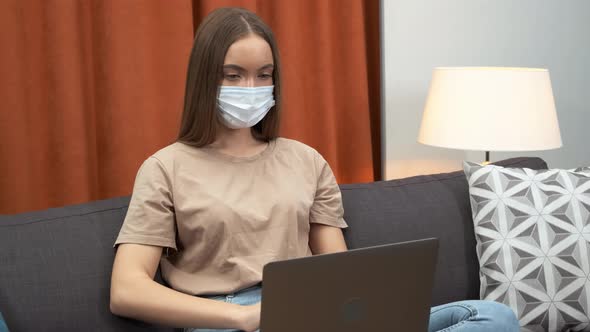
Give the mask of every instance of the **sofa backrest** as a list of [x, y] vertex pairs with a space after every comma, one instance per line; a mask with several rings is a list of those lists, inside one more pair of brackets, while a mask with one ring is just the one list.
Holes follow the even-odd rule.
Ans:
[[130, 197], [125, 197], [11, 216], [0, 216], [0, 309], [11, 331], [175, 331], [171, 329], [156, 327], [144, 323], [115, 316], [110, 312], [109, 305], [110, 277], [114, 256], [113, 244], [118, 233], [127, 210]]
[[[453, 301], [479, 298], [479, 268], [475, 248], [476, 243], [474, 233], [467, 182], [463, 171], [449, 173], [418, 176], [409, 178], [363, 184], [351, 184], [341, 185], [345, 215], [349, 228], [345, 230], [345, 239], [350, 249], [434, 237], [439, 238], [439, 252], [434, 284], [432, 304], [436, 305]], [[545, 169], [548, 165], [540, 158], [512, 158], [494, 164], [509, 167], [524, 167], [534, 169]]]

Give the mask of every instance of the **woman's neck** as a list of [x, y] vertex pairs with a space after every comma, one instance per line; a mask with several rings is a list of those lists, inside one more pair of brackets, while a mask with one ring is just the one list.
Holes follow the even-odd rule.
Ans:
[[258, 140], [253, 136], [250, 128], [238, 129], [229, 129], [222, 126], [224, 128], [219, 128], [217, 138], [210, 146], [212, 148], [226, 154], [238, 157], [246, 157], [258, 154], [263, 151], [266, 146], [266, 142]]

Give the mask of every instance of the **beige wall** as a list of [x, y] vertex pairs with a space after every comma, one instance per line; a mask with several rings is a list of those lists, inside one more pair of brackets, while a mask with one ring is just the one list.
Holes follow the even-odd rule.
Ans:
[[590, 164], [590, 0], [551, 1], [547, 0], [444, 0], [382, 0], [383, 79], [384, 173], [386, 179], [460, 169], [462, 160], [481, 161], [485, 155], [481, 152], [452, 150], [421, 145], [416, 140], [432, 70], [436, 66], [507, 66], [548, 68], [550, 72], [564, 147], [551, 151], [512, 153], [492, 153], [492, 161], [517, 156], [540, 156], [548, 162], [550, 167], [570, 168]]

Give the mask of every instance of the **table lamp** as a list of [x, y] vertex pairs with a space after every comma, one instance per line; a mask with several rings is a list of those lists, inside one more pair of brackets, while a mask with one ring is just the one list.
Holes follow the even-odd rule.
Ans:
[[434, 69], [417, 142], [428, 145], [456, 149], [486, 151], [485, 158], [488, 164], [490, 151], [534, 151], [560, 148], [562, 143], [548, 69], [489, 67], [441, 67]]

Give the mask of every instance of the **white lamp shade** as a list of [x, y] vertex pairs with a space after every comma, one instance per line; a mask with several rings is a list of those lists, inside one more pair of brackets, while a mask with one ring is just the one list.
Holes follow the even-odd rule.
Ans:
[[549, 73], [547, 69], [483, 67], [434, 68], [418, 139], [420, 143], [442, 147], [467, 150], [500, 151], [532, 151], [559, 148], [562, 144], [550, 79]]

